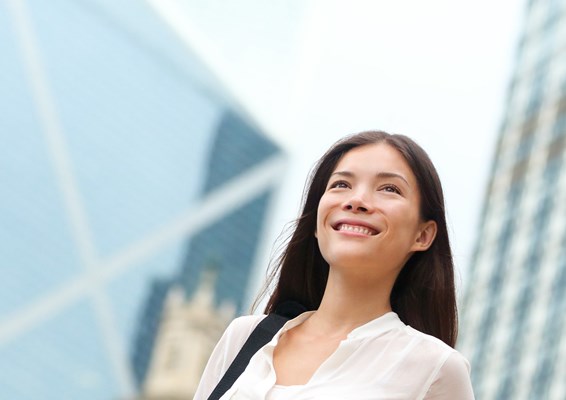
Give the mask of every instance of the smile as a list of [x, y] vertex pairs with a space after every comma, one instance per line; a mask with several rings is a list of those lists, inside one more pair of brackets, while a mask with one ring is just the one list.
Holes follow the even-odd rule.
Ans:
[[373, 236], [377, 234], [378, 233], [377, 231], [364, 226], [355, 225], [351, 225], [343, 223], [339, 223], [335, 228], [335, 230], [340, 231], [344, 231], [356, 233], [361, 234], [368, 236]]

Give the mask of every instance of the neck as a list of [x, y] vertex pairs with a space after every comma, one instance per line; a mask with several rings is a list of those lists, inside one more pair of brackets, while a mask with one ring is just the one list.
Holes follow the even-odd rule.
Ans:
[[309, 324], [314, 328], [319, 328], [327, 332], [332, 331], [346, 333], [386, 313], [391, 311], [390, 296], [392, 284], [388, 283], [356, 281], [342, 277], [331, 271], [321, 303], [318, 309], [309, 320]]

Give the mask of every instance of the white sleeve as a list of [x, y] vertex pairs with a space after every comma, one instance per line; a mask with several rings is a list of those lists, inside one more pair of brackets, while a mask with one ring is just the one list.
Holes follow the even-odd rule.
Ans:
[[206, 400], [218, 383], [253, 330], [266, 315], [251, 315], [237, 318], [231, 322], [217, 344], [210, 357], [202, 375], [193, 400]]
[[425, 397], [426, 400], [474, 400], [474, 396], [470, 376], [470, 367], [468, 362], [459, 352], [455, 352], [450, 355], [441, 368], [435, 380], [431, 386]]

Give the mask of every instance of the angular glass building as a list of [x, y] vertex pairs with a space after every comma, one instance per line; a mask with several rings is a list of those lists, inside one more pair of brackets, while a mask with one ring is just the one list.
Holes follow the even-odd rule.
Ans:
[[469, 357], [472, 364], [472, 377], [477, 399], [566, 399], [566, 263], [566, 51], [566, 0], [532, 0], [527, 2], [523, 29], [517, 53], [514, 73], [509, 86], [506, 107], [484, 206], [475, 255], [470, 271], [463, 305], [459, 348]]
[[241, 312], [247, 293], [248, 280], [258, 248], [262, 245], [262, 228], [276, 179], [285, 164], [281, 150], [263, 134], [260, 128], [145, 2], [93, 0], [77, 2], [60, 1], [10, 0], [0, 3], [0, 144], [0, 392], [1, 399], [130, 399], [136, 397], [147, 368], [165, 294], [172, 285], [182, 286], [190, 299], [205, 267], [218, 271], [215, 290], [217, 303], [230, 303]]

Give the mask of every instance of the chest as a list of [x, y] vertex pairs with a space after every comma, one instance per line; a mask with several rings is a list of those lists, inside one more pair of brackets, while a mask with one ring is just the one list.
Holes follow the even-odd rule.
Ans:
[[277, 384], [286, 386], [295, 385], [303, 385], [307, 383], [321, 366], [327, 360], [335, 353], [343, 338], [302, 338], [291, 335], [285, 335], [279, 342], [273, 353], [273, 367], [275, 371]]
[[[266, 346], [255, 355], [233, 389], [225, 398], [228, 399], [265, 400], [268, 393], [275, 399], [309, 400], [313, 399], [400, 400], [423, 398], [442, 360], [428, 356], [423, 360], [413, 342], [409, 343], [385, 337], [373, 340], [343, 340], [287, 343], [283, 335], [278, 342], [274, 341]], [[280, 386], [273, 392], [274, 385]]]

